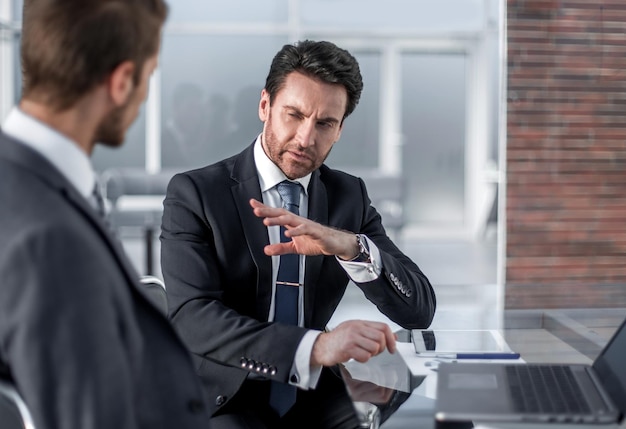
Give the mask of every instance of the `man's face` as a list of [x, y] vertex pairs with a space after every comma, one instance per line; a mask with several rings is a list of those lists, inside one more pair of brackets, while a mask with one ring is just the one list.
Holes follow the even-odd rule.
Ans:
[[156, 68], [158, 61], [158, 55], [154, 55], [144, 63], [139, 82], [137, 86], [133, 89], [125, 103], [111, 111], [107, 117], [103, 120], [96, 132], [95, 141], [111, 147], [116, 147], [121, 146], [124, 141], [126, 132], [130, 126], [136, 119], [138, 115], [140, 106], [144, 101], [147, 95], [150, 76]]
[[297, 179], [305, 176], [321, 166], [336, 141], [341, 137], [342, 119], [347, 105], [347, 93], [344, 87], [338, 84], [323, 83], [298, 72], [293, 72], [287, 76], [282, 88], [278, 92], [271, 106], [268, 93], [263, 89], [259, 106], [259, 117], [264, 123], [262, 138], [263, 147], [266, 154], [283, 172], [289, 179]]

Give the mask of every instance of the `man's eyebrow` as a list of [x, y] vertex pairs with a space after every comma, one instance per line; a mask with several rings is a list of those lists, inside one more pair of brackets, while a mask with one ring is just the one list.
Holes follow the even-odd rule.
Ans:
[[296, 112], [296, 113], [303, 114], [297, 107], [290, 105], [285, 105], [284, 104], [283, 109], [288, 110], [292, 110]]
[[318, 121], [319, 122], [338, 123], [340, 123], [340, 120], [336, 118], [332, 117], [326, 117], [324, 118], [319, 118]]
[[[340, 123], [340, 120], [334, 117], [330, 116], [326, 117], [318, 118], [317, 121], [319, 122]], [[285, 104], [284, 109], [288, 110], [292, 110], [297, 113], [301, 115], [305, 116], [303, 112], [296, 107], [291, 105], [286, 105]]]

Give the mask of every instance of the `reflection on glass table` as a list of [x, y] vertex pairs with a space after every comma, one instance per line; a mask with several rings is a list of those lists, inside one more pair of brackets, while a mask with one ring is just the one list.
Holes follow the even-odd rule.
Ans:
[[[364, 428], [398, 429], [403, 428], [436, 428], [434, 417], [437, 381], [437, 359], [417, 358], [408, 331], [401, 329], [398, 333], [398, 351], [394, 354], [385, 352], [364, 364], [353, 361], [347, 362], [341, 370], [357, 410], [361, 415]], [[626, 314], [625, 309], [615, 309], [610, 311], [603, 311], [601, 317], [589, 318], [589, 311], [579, 318], [578, 313], [566, 314], [559, 312], [545, 311], [513, 313], [508, 315], [506, 329], [500, 332], [511, 349], [521, 353], [522, 362], [590, 363], [608, 340]], [[589, 428], [593, 425], [569, 424], [539, 424], [507, 423], [480, 427], [515, 429], [527, 428], [574, 429]], [[603, 429], [626, 428], [623, 424], [601, 425]], [[463, 425], [455, 425], [455, 429], [471, 427], [471, 423]]]
[[[364, 428], [375, 429], [388, 420], [411, 395], [415, 388], [423, 382], [425, 377], [421, 375], [413, 375], [399, 352], [392, 354], [386, 352], [372, 358], [367, 364], [361, 364], [355, 361], [350, 361], [341, 367], [342, 375]], [[408, 331], [402, 331], [397, 333], [404, 344], [409, 337]]]
[[[426, 378], [422, 375], [413, 375], [399, 352], [392, 354], [386, 352], [372, 358], [364, 365], [355, 361], [350, 361], [340, 368], [342, 375], [361, 421], [363, 428], [373, 429], [377, 428], [389, 419], [411, 395], [411, 394]], [[400, 342], [405, 343], [410, 339], [410, 331], [398, 331], [397, 335]]]

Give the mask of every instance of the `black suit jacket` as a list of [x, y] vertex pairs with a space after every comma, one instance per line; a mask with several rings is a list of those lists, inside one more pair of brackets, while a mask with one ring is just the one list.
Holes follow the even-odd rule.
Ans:
[[31, 412], [36, 428], [73, 429], [197, 428], [208, 427], [208, 407], [188, 352], [165, 317], [149, 302], [134, 270], [118, 241], [109, 234], [106, 226], [87, 202], [56, 168], [32, 149], [0, 134], [0, 364], [19, 390]]
[[[198, 372], [219, 408], [238, 391], [248, 372], [259, 373], [286, 383], [297, 347], [307, 328], [323, 330], [344, 294], [349, 278], [334, 256], [307, 256], [304, 286], [304, 328], [267, 322], [271, 302], [272, 280], [271, 257], [265, 255], [263, 249], [269, 242], [267, 227], [254, 215], [248, 201], [252, 198], [263, 201], [251, 145], [238, 155], [204, 168], [176, 175], [169, 184], [165, 201], [162, 228], [162, 266], [168, 297], [171, 320], [195, 356]], [[322, 224], [364, 234], [375, 242], [381, 253], [383, 271], [378, 280], [358, 285], [369, 299], [385, 314], [405, 328], [427, 327], [435, 314], [435, 298], [432, 287], [417, 266], [396, 247], [386, 235], [380, 216], [371, 205], [363, 180], [323, 166], [313, 172], [308, 191], [309, 199], [308, 217]]]

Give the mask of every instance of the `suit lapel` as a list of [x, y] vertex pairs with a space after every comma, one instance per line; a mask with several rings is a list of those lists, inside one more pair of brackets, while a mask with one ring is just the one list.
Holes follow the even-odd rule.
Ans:
[[[318, 169], [312, 173], [308, 191], [309, 197], [308, 218], [323, 225], [327, 225], [329, 216], [328, 209], [328, 200], [325, 186], [320, 178], [320, 171]], [[305, 295], [304, 304], [305, 302], [305, 327], [312, 326], [312, 317], [314, 310], [316, 291], [318, 289], [312, 285], [317, 285], [320, 274], [324, 256], [319, 255], [317, 256], [307, 256], [306, 261], [304, 287]]]
[[246, 239], [248, 248], [258, 270], [256, 310], [260, 320], [267, 320], [271, 303], [272, 283], [272, 274], [271, 257], [264, 254], [264, 247], [269, 244], [268, 228], [262, 223], [262, 219], [255, 216], [249, 203], [251, 198], [263, 201], [253, 153], [253, 144], [241, 153], [234, 162], [231, 177], [236, 182], [231, 190], [240, 218]]
[[[96, 212], [86, 200], [70, 185], [64, 192], [66, 199], [92, 223], [100, 235], [103, 241], [112, 251], [118, 262], [121, 266], [130, 283], [135, 286], [139, 286], [139, 275], [126, 255], [126, 253], [120, 241], [109, 228], [105, 222]], [[145, 298], [148, 295], [143, 287], [136, 287]], [[148, 298], [151, 303], [152, 301]]]
[[[253, 144], [238, 156], [233, 165], [231, 176], [236, 183], [232, 188], [233, 197], [237, 207], [249, 250], [258, 269], [257, 298], [257, 313], [260, 318], [268, 318], [271, 301], [272, 283], [272, 273], [271, 258], [264, 254], [263, 248], [270, 243], [267, 228], [253, 213], [249, 203], [250, 197], [262, 201], [260, 185], [253, 154]], [[308, 218], [327, 226], [329, 216], [327, 195], [325, 186], [320, 178], [320, 173], [318, 169], [312, 173], [308, 189], [309, 200], [308, 211]], [[305, 326], [311, 326], [316, 294], [316, 287], [320, 274], [324, 256], [306, 256], [305, 280], [304, 284]]]

